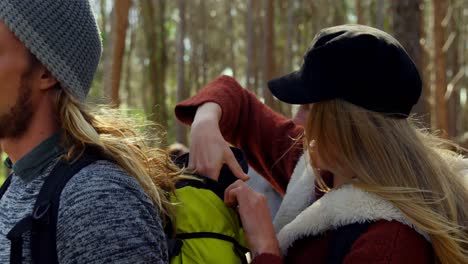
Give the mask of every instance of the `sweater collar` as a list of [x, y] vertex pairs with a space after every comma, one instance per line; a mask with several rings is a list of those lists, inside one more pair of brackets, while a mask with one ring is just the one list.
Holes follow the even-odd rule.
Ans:
[[42, 142], [19, 160], [13, 164], [9, 157], [5, 160], [5, 164], [8, 168], [12, 169], [15, 174], [25, 181], [30, 181], [36, 176], [42, 174], [45, 169], [50, 166], [50, 164], [60, 156], [64, 154], [64, 149], [60, 145], [60, 139], [62, 133], [58, 132], [53, 135], [47, 139]]

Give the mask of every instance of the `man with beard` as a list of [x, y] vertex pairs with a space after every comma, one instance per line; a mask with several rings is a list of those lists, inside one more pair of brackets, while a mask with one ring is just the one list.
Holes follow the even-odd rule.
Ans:
[[[1, 112], [0, 119], [0, 128], [2, 128], [0, 131], [0, 139], [4, 138], [15, 137], [22, 135], [27, 129], [27, 125], [31, 119], [33, 114], [32, 110], [31, 101], [31, 87], [27, 82], [30, 75], [33, 67], [32, 63], [30, 63], [27, 70], [21, 75], [20, 80], [20, 87], [18, 91], [18, 96], [10, 110], [5, 113]], [[0, 30], [4, 31], [6, 29], [2, 23], [0, 26]], [[5, 100], [9, 98], [8, 96], [5, 96]], [[10, 83], [6, 82], [5, 84]], [[11, 99], [8, 101], [12, 101]]]
[[[52, 241], [51, 262], [46, 263], [166, 263], [168, 259], [164, 225], [171, 216], [166, 194], [178, 176], [178, 171], [165, 155], [152, 155], [156, 151], [147, 147], [129, 120], [109, 114], [97, 116], [91, 113], [84, 103], [101, 55], [101, 42], [99, 32], [88, 0], [67, 1], [45, 0], [0, 0], [0, 147], [10, 156], [4, 163], [14, 171], [0, 193], [0, 263], [45, 263], [35, 258], [39, 246], [31, 242], [37, 233], [31, 231], [40, 224], [50, 225], [56, 221], [54, 235], [51, 241], [41, 241], [41, 249]], [[44, 208], [34, 206], [43, 187], [53, 175], [57, 166], [73, 166], [85, 158], [91, 150], [99, 157], [74, 173], [59, 194], [59, 202], [46, 204]], [[50, 213], [49, 207], [57, 207], [56, 218], [51, 217], [45, 222], [33, 222], [38, 219], [44, 220], [42, 213]], [[17, 229], [21, 226], [33, 226], [18, 233]]]

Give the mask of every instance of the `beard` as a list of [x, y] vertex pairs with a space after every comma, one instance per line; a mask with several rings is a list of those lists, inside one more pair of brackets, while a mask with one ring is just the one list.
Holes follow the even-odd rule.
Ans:
[[11, 108], [9, 112], [0, 115], [0, 139], [11, 138], [18, 138], [24, 135], [27, 130], [31, 120], [33, 116], [33, 108], [31, 92], [32, 92], [31, 86], [27, 78], [29, 74], [26, 74], [22, 77], [21, 82], [20, 93], [16, 100], [15, 105]]

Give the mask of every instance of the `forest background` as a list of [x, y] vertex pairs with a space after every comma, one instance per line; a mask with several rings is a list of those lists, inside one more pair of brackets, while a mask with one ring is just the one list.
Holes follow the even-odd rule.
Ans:
[[[424, 85], [423, 96], [414, 111], [427, 126], [462, 145], [468, 148], [468, 113], [467, 100], [468, 78], [468, 0], [90, 0], [96, 15], [103, 39], [104, 51], [88, 100], [93, 104], [108, 104], [137, 119], [155, 121], [166, 129], [166, 137], [160, 142], [160, 148], [174, 142], [188, 143], [188, 129], [175, 120], [173, 110], [176, 103], [193, 95], [206, 84], [218, 76], [224, 74], [233, 76], [246, 88], [255, 93], [265, 104], [287, 116], [292, 116], [297, 108], [277, 102], [265, 86], [268, 80], [299, 68], [304, 54], [316, 33], [322, 28], [347, 23], [358, 23], [382, 29], [396, 37], [402, 44], [417, 65], [422, 76]], [[7, 169], [0, 165], [0, 184], [8, 173]]]

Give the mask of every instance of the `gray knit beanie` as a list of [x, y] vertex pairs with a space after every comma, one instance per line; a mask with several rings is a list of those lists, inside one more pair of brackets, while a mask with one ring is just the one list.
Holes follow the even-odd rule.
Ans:
[[83, 102], [88, 94], [102, 51], [102, 45], [99, 31], [88, 0], [0, 0], [0, 19], [52, 74], [73, 97]]

